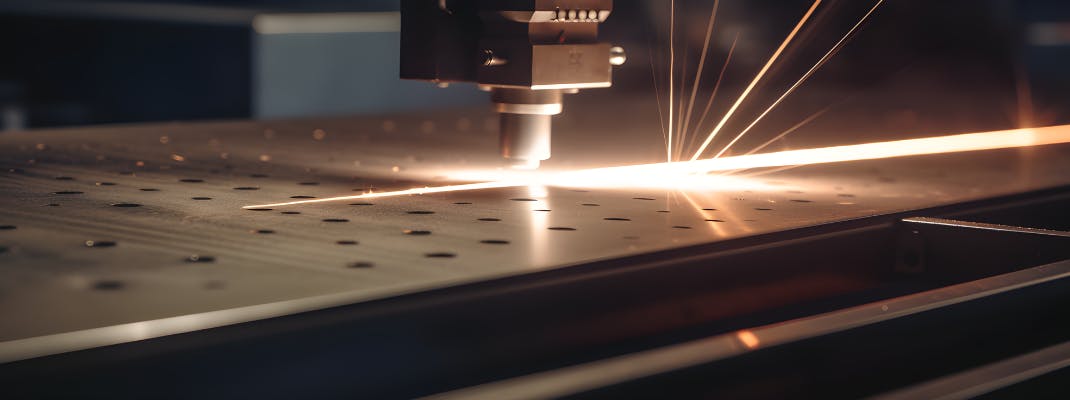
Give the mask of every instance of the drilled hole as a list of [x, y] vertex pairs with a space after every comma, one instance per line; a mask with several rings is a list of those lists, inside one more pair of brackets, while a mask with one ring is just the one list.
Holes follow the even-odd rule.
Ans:
[[321, 220], [324, 222], [333, 223], [345, 223], [350, 221], [348, 219], [338, 218], [329, 218]]
[[479, 221], [496, 222], [501, 221], [501, 219], [497, 218], [478, 218]]
[[246, 191], [250, 191], [259, 190], [259, 187], [244, 186], [242, 187], [238, 187], [232, 188], [235, 190]]
[[276, 232], [275, 230], [265, 229], [260, 229], [256, 230], [253, 230], [252, 233], [259, 234], [275, 234]]
[[547, 229], [557, 231], [575, 231], [576, 229], [577, 228], [567, 227], [550, 227]]
[[[190, 199], [200, 201], [205, 201], [212, 200], [212, 198], [210, 197], [193, 197]], [[258, 211], [265, 210], [263, 209], [252, 209], [250, 210]]]
[[0, 225], [0, 230], [13, 230], [18, 228], [14, 225]]
[[610, 221], [630, 221], [632, 220], [628, 218], [614, 217], [607, 217], [602, 219]]
[[358, 262], [353, 262], [348, 264], [347, 266], [348, 268], [359, 269], [371, 268], [374, 267], [374, 263], [370, 262], [362, 261]]
[[58, 176], [54, 178], [55, 180], [68, 181], [74, 180], [74, 178], [69, 176]]
[[2, 254], [8, 252], [8, 248], [4, 246], [0, 246], [0, 254]]
[[716, 222], [720, 223], [725, 222], [724, 220], [716, 219], [707, 219], [704, 221], [709, 222]]
[[57, 203], [49, 203], [44, 206], [53, 207], [58, 207], [61, 205]]
[[481, 240], [480, 243], [487, 244], [499, 245], [503, 245], [510, 244], [510, 242], [506, 240], [490, 239], [486, 240]]
[[54, 192], [51, 194], [60, 195], [70, 195], [83, 194], [83, 192], [79, 191], [56, 191], [58, 192]]
[[88, 240], [84, 242], [85, 247], [96, 248], [102, 248], [115, 247], [118, 243], [114, 241], [100, 241]]
[[456, 254], [448, 252], [433, 252], [431, 253], [427, 253], [426, 252], [425, 257], [432, 258], [452, 258], [456, 257]]
[[812, 203], [812, 201], [811, 200], [799, 199], [792, 199], [791, 202], [800, 203]]
[[692, 227], [688, 226], [676, 225], [678, 226], [674, 226], [671, 228], [678, 229], [692, 229]]
[[319, 182], [299, 182], [298, 185], [311, 186], [319, 185]]
[[432, 232], [428, 230], [404, 230], [403, 233], [407, 235], [420, 236], [432, 235]]
[[713, 208], [704, 208], [701, 210], [706, 211], [717, 211], [717, 209]]
[[296, 215], [301, 214], [301, 212], [295, 211], [283, 211], [279, 213], [281, 214], [288, 215]]
[[660, 213], [670, 213], [670, 211], [668, 210], [658, 210], [655, 212]]
[[178, 180], [181, 182], [188, 183], [202, 183], [205, 181], [202, 179], [191, 178], [187, 178], [186, 179], [182, 179]]
[[294, 196], [290, 196], [291, 199], [312, 199], [316, 198], [315, 196], [301, 195], [296, 195]]
[[100, 186], [114, 186], [118, 184], [111, 182], [110, 182], [96, 182], [95, 185]]
[[145, 192], [155, 192], [160, 191], [159, 189], [155, 188], [141, 188], [138, 190]]
[[591, 203], [583, 203], [582, 206], [591, 207], [596, 207], [600, 206], [599, 204]]
[[512, 198], [509, 200], [513, 201], [517, 201], [532, 202], [537, 201], [536, 199], [526, 198]]
[[754, 208], [755, 210], [762, 211], [770, 211], [774, 209], [770, 208], [756, 207], [758, 208]]
[[634, 200], [638, 200], [651, 201], [656, 200], [655, 198], [643, 197], [633, 197]]
[[130, 208], [141, 207], [141, 204], [133, 203], [113, 203], [110, 205], [114, 207], [125, 208]]
[[341, 245], [345, 245], [349, 246], [353, 245], [357, 245], [359, 242], [354, 240], [340, 240], [335, 242], [337, 243], [335, 244]]
[[409, 211], [405, 212], [408, 214], [419, 215], [428, 215], [436, 213], [432, 211], [420, 210], [415, 210], [413, 211]]
[[459, 205], [470, 205], [474, 203], [469, 202], [455, 202], [452, 204]]
[[193, 263], [212, 263], [216, 260], [214, 256], [204, 255], [200, 255], [194, 254], [186, 258], [186, 262]]
[[551, 210], [549, 209], [536, 209], [532, 211], [541, 212], [551, 212]]
[[114, 280], [101, 280], [95, 282], [92, 287], [92, 288], [96, 290], [107, 291], [112, 291], [119, 290], [123, 289], [125, 285], [122, 281]]
[[374, 205], [373, 203], [363, 202], [357, 202], [359, 203], [354, 203], [348, 204], [351, 206], [370, 206]]

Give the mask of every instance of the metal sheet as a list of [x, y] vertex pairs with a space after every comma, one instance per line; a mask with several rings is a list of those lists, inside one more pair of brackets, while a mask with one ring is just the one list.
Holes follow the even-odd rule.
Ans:
[[[894, 211], [930, 206], [1070, 183], [1070, 147], [1063, 146], [804, 167], [769, 173], [742, 173], [744, 184], [713, 191], [688, 192], [642, 189], [513, 188], [322, 204], [261, 211], [242, 210], [240, 206], [306, 196], [322, 197], [447, 183], [441, 176], [456, 169], [497, 168], [493, 116], [482, 112], [436, 114], [422, 119], [392, 117], [100, 127], [13, 133], [0, 136], [0, 249], [0, 357], [7, 360], [145, 338], [527, 272]], [[655, 161], [663, 149], [633, 144], [660, 140], [655, 130], [628, 126], [628, 121], [607, 121], [596, 126], [566, 125], [558, 128], [560, 143], [548, 168], [564, 168]]]

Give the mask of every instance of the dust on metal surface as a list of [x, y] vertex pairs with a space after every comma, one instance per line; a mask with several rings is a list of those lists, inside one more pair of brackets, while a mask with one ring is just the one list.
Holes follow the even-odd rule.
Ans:
[[[499, 167], [494, 136], [481, 115], [441, 115], [427, 120], [368, 118], [101, 127], [0, 134], [0, 316], [0, 343], [123, 325], [127, 336], [101, 331], [110, 338], [87, 342], [86, 347], [173, 333], [533, 271], [882, 213], [936, 205], [1070, 183], [1067, 146], [813, 166], [769, 173], [741, 173], [748, 186], [690, 192], [642, 189], [508, 188], [244, 211], [244, 205], [446, 184], [443, 171]], [[564, 148], [554, 154], [571, 168], [580, 149]], [[72, 349], [48, 346], [30, 356]], [[593, 138], [614, 132], [590, 132]]]

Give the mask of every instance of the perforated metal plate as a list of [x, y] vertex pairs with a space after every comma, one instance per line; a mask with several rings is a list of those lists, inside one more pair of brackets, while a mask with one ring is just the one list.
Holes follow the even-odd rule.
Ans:
[[[514, 188], [329, 203], [253, 211], [241, 209], [243, 205], [452, 183], [440, 177], [453, 169], [498, 168], [492, 116], [476, 112], [417, 118], [361, 118], [305, 121], [143, 125], [0, 134], [0, 328], [0, 362], [193, 330], [503, 276], [894, 211], [912, 209], [1070, 183], [1070, 147], [1062, 146], [815, 166], [741, 176], [748, 185], [692, 192], [639, 189]], [[660, 138], [621, 121], [587, 129], [579, 136], [577, 126], [559, 128], [554, 168], [657, 161]], [[612, 144], [585, 138], [616, 137]], [[615, 142], [632, 143], [629, 152]]]

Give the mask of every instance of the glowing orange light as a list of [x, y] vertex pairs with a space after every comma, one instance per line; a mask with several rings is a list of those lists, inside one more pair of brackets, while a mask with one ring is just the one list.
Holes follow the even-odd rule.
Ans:
[[634, 188], [716, 189], [753, 187], [761, 183], [739, 177], [707, 175], [712, 172], [758, 168], [791, 166], [949, 153], [1070, 143], [1070, 125], [965, 134], [775, 152], [690, 161], [634, 165], [559, 172], [543, 171], [477, 171], [450, 176], [457, 180], [487, 180], [487, 182], [437, 187], [416, 188], [405, 190], [251, 206], [244, 208], [258, 208], [384, 197], [525, 186]]
[[736, 337], [749, 349], [754, 349], [760, 345], [760, 341], [758, 337], [752, 332], [748, 330], [743, 330], [736, 333]]

